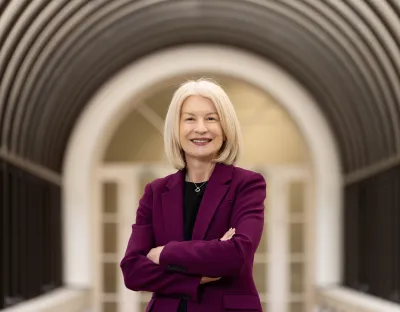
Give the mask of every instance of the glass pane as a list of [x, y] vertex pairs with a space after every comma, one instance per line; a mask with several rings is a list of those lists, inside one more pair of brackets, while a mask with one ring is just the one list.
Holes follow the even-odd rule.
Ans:
[[103, 226], [103, 247], [104, 253], [116, 253], [117, 251], [117, 227], [115, 223], [104, 223]]
[[103, 211], [107, 213], [113, 213], [117, 211], [117, 187], [116, 183], [112, 182], [107, 182], [103, 184]]
[[267, 286], [267, 282], [266, 282], [268, 277], [267, 274], [267, 264], [263, 263], [254, 263], [253, 269], [253, 273], [254, 279], [258, 292], [262, 293], [266, 293], [268, 291]]
[[263, 312], [268, 312], [267, 306], [269, 305], [265, 302], [262, 302]]
[[292, 312], [304, 312], [304, 307], [303, 303], [299, 303], [295, 302], [297, 303], [292, 302], [291, 304], [290, 302], [290, 307], [289, 311]]
[[157, 178], [158, 178], [150, 169], [149, 171], [145, 171], [140, 174], [140, 178], [139, 179], [140, 183], [139, 184], [139, 188], [138, 193], [139, 193], [141, 197], [143, 193], [145, 188], [146, 184], [152, 181]]
[[302, 223], [291, 223], [290, 226], [290, 252], [293, 253], [302, 253], [304, 250], [304, 224]]
[[141, 114], [137, 110], [133, 110], [128, 114], [127, 114], [115, 131], [113, 136], [106, 150], [106, 153], [104, 158], [105, 162], [158, 162], [163, 160], [163, 138], [155, 127]]
[[267, 224], [265, 224], [260, 243], [257, 249], [257, 252], [260, 253], [267, 253], [268, 249], [267, 233], [268, 229], [267, 228]]
[[260, 167], [253, 167], [249, 169], [262, 175], [263, 175], [264, 179], [267, 180], [268, 180], [267, 176], [264, 170], [264, 168]]
[[175, 90], [170, 86], [169, 86], [159, 91], [156, 91], [153, 93], [146, 99], [146, 103], [160, 118], [164, 119], [166, 115], [168, 108], [170, 102], [172, 97]]
[[290, 270], [291, 288], [291, 292], [294, 293], [303, 293], [304, 289], [304, 264], [302, 263], [292, 263], [291, 266]]
[[116, 293], [117, 275], [116, 277], [117, 271], [117, 264], [115, 263], [103, 263], [103, 291], [106, 293]]
[[103, 312], [117, 312], [117, 303], [115, 302], [104, 302], [103, 305]]
[[147, 307], [148, 303], [147, 301], [143, 302], [143, 300], [140, 304], [140, 308], [139, 312], [145, 312]]
[[294, 181], [289, 184], [289, 208], [290, 214], [304, 212], [304, 182], [298, 181]]

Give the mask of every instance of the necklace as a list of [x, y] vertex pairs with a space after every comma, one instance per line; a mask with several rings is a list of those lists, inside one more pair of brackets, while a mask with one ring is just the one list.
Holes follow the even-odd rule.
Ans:
[[206, 182], [203, 182], [199, 187], [196, 183], [192, 182], [196, 187], [195, 190], [195, 192], [198, 192], [196, 193], [200, 192], [201, 188]]
[[203, 182], [199, 187], [195, 182], [190, 181], [190, 179], [188, 175], [186, 175], [187, 180], [195, 185], [196, 189], [195, 187], [195, 192], [198, 192], [196, 193], [200, 192], [202, 186], [206, 183], [207, 183], [207, 181]]

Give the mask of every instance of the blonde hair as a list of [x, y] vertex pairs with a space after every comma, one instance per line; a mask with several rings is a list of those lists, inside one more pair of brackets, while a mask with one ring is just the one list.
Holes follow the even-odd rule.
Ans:
[[177, 169], [182, 169], [186, 166], [183, 152], [179, 136], [180, 118], [182, 106], [185, 100], [190, 96], [196, 95], [210, 99], [214, 104], [219, 116], [224, 136], [224, 142], [218, 156], [212, 161], [230, 165], [236, 163], [242, 148], [242, 137], [239, 122], [234, 108], [227, 94], [218, 84], [211, 80], [202, 78], [198, 80], [191, 80], [184, 83], [176, 90], [172, 98], [166, 117], [164, 129], [164, 146], [166, 155], [169, 162]]

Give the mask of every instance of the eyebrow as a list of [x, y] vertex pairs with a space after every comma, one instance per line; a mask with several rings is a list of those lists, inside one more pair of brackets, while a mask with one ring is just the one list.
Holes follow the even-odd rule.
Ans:
[[[192, 115], [196, 115], [194, 113], [186, 112], [182, 111], [182, 114]], [[205, 115], [219, 114], [217, 112], [210, 112]]]

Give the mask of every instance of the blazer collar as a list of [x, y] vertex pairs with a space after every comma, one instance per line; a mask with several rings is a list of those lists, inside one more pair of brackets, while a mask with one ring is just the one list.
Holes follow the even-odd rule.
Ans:
[[[192, 240], [202, 240], [205, 236], [209, 225], [221, 201], [225, 195], [229, 187], [228, 181], [231, 182], [234, 166], [217, 163], [214, 168], [206, 187], [193, 230]], [[183, 185], [185, 178], [186, 170], [180, 170], [171, 176], [166, 185], [167, 191], [162, 196], [162, 207], [164, 223], [170, 240], [183, 241], [184, 237], [183, 214]]]
[[[232, 179], [233, 170], [233, 166], [231, 165], [227, 165], [219, 163], [217, 163], [214, 168], [209, 180], [209, 184], [212, 180], [216, 180], [220, 184], [224, 184], [228, 182]], [[185, 178], [186, 173], [186, 169], [178, 170], [175, 174], [171, 175], [169, 179], [166, 184], [166, 188], [170, 190], [171, 190], [179, 185], [183, 185]]]

